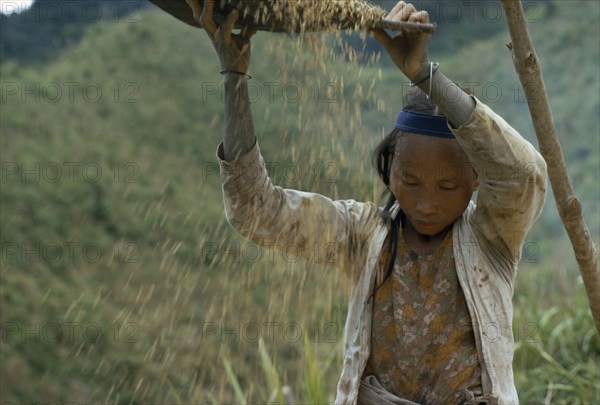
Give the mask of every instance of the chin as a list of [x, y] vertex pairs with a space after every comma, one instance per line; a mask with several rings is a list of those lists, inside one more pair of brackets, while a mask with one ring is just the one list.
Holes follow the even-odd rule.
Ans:
[[430, 231], [432, 230], [421, 230], [417, 229], [418, 232], [423, 235], [426, 236], [432, 237], [437, 235], [443, 232], [443, 228], [442, 230]]
[[448, 225], [442, 225], [435, 223], [433, 224], [429, 224], [416, 221], [412, 224], [414, 229], [420, 234], [431, 237], [435, 236], [445, 231], [449, 230], [452, 224]]
[[413, 224], [414, 229], [420, 234], [430, 236], [434, 236], [438, 234], [444, 230], [439, 227], [440, 226], [433, 226], [435, 225], [430, 226], [418, 224], [419, 225]]

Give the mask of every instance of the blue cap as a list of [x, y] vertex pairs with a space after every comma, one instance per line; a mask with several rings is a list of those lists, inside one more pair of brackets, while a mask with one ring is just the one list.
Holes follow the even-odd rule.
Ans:
[[404, 131], [423, 135], [451, 139], [455, 139], [454, 135], [449, 128], [447, 118], [442, 116], [437, 116], [420, 113], [414, 111], [403, 109], [399, 114], [396, 122], [395, 127]]

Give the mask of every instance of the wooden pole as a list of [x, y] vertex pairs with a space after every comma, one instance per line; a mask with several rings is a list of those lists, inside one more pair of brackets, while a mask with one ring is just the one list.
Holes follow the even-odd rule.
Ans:
[[548, 98], [543, 79], [540, 65], [527, 28], [521, 0], [502, 0], [504, 11], [512, 42], [508, 46], [512, 53], [514, 64], [525, 93], [541, 153], [547, 163], [549, 178], [560, 216], [574, 249], [576, 259], [580, 270], [587, 294], [591, 311], [599, 334], [600, 334], [600, 272], [598, 268], [598, 255], [587, 226], [584, 221], [581, 204], [574, 192], [568, 173], [562, 150], [558, 138]]

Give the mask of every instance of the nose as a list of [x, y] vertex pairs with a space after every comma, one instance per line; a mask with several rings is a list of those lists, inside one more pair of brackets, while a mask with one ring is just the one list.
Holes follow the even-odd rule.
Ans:
[[421, 196], [418, 200], [416, 205], [416, 209], [421, 215], [425, 216], [429, 216], [435, 213], [436, 211], [436, 207], [435, 203], [432, 198], [428, 198], [425, 196]]

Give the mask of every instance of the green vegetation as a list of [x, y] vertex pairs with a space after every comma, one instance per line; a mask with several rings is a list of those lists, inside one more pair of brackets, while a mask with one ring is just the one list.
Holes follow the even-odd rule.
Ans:
[[[331, 402], [340, 371], [344, 319], [351, 286], [332, 269], [297, 261], [293, 251], [283, 253], [256, 246], [236, 235], [225, 220], [215, 154], [222, 132], [222, 105], [218, 62], [205, 34], [180, 24], [161, 12], [141, 12], [137, 23], [103, 22], [90, 26], [80, 42], [43, 66], [7, 61], [0, 64], [0, 140], [2, 165], [1, 216], [2, 269], [0, 276], [2, 338], [0, 342], [0, 401], [27, 402], [179, 403], [280, 401], [289, 385], [297, 402]], [[343, 198], [379, 201], [382, 190], [369, 164], [371, 149], [393, 121], [406, 86], [398, 82], [400, 74], [383, 64], [361, 65], [342, 60], [333, 49], [338, 40], [329, 35], [313, 35], [301, 40], [280, 35], [257, 34], [253, 43], [252, 85], [256, 131], [275, 183]], [[529, 236], [515, 292], [515, 375], [522, 403], [600, 403], [600, 347], [571, 250], [549, 195], [544, 213]], [[563, 3], [530, 28], [542, 63], [559, 131], [574, 183], [596, 242], [599, 238], [599, 135], [600, 83], [598, 72], [599, 5], [595, 2]], [[530, 139], [534, 138], [506, 44], [509, 35], [501, 31], [439, 60], [443, 69], [459, 82], [480, 81], [475, 92]], [[502, 98], [491, 92], [502, 88]]]
[[[0, 23], [2, 38], [0, 42], [0, 62], [11, 60], [16, 60], [24, 62], [45, 61], [55, 59], [64, 48], [75, 45], [84, 35], [89, 25], [102, 20], [109, 21], [131, 22], [137, 20], [137, 13], [143, 8], [152, 4], [145, 0], [79, 0], [71, 2], [42, 0], [34, 2], [27, 11], [8, 15], [0, 14]], [[4, 2], [3, 9], [10, 11], [20, 8], [22, 2], [16, 1], [10, 2]]]

